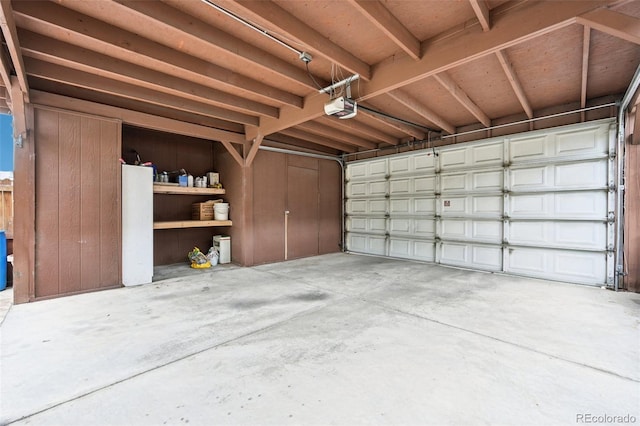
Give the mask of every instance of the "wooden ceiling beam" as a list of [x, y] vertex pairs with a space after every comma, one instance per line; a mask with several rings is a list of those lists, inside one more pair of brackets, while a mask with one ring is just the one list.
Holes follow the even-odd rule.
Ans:
[[6, 42], [13, 65], [19, 84], [21, 90], [24, 95], [24, 101], [29, 103], [29, 88], [26, 75], [14, 18], [12, 4], [10, 0], [0, 0], [0, 26]]
[[[590, 38], [591, 31], [590, 27], [586, 26], [584, 28], [583, 40], [582, 53], [582, 61], [581, 84], [581, 95], [580, 106], [582, 110], [586, 107], [587, 95], [588, 71], [589, 65], [590, 43], [591, 36]], [[585, 111], [581, 111], [581, 121], [585, 121], [586, 116]]]
[[506, 75], [509, 82], [528, 118], [533, 118], [533, 110], [519, 80], [511, 63], [507, 57], [505, 51], [497, 51], [496, 55]]
[[584, 25], [605, 33], [625, 40], [635, 44], [640, 44], [640, 18], [638, 18], [607, 9], [597, 9], [578, 16], [577, 22]]
[[301, 151], [305, 151], [320, 154], [339, 155], [342, 151], [337, 149], [317, 144], [280, 134], [273, 134], [263, 142], [263, 145], [268, 146], [272, 146], [277, 148], [290, 149], [292, 147], [302, 148]]
[[469, 97], [466, 93], [450, 76], [447, 72], [442, 72], [433, 76], [457, 101], [484, 125], [487, 127], [491, 127], [491, 120]]
[[30, 76], [29, 81], [31, 90], [36, 90], [100, 104], [109, 105], [126, 110], [135, 111], [179, 121], [223, 130], [239, 134], [240, 138], [244, 139], [244, 125], [188, 112], [148, 103], [128, 98], [124, 98], [79, 87], [64, 85], [54, 81], [46, 80], [36, 77]]
[[327, 137], [350, 145], [354, 145], [368, 149], [377, 148], [377, 143], [352, 135], [340, 130], [311, 121], [308, 122], [301, 124], [297, 127], [302, 130], [321, 136]]
[[[575, 23], [578, 16], [611, 3], [616, 0], [594, 0], [590, 1], [556, 2], [528, 2], [497, 17], [490, 31], [480, 33], [473, 31], [463, 31], [432, 43], [428, 40], [422, 43], [422, 57], [417, 61], [408, 56], [395, 58], [395, 61], [385, 61], [373, 67], [374, 71], [371, 81], [360, 81], [358, 102], [364, 101], [442, 72], [527, 41]], [[315, 119], [323, 114], [323, 106], [327, 96], [319, 96], [315, 93], [305, 97], [303, 110], [296, 110], [286, 107], [282, 108], [278, 119], [262, 117], [260, 127], [261, 134], [268, 135], [309, 120]]]
[[390, 127], [407, 135], [416, 139], [421, 140], [425, 138], [426, 134], [425, 132], [415, 127], [372, 112], [364, 110], [359, 110], [358, 114], [364, 115], [373, 120], [386, 126]]
[[45, 92], [37, 90], [32, 90], [32, 103], [47, 106], [119, 119], [128, 124], [144, 128], [195, 137], [210, 140], [219, 141], [223, 140], [239, 144], [244, 144], [244, 136], [241, 134], [158, 116], [111, 106]]
[[31, 75], [69, 85], [87, 88], [122, 97], [134, 99], [149, 103], [168, 107], [243, 124], [257, 126], [259, 122], [257, 117], [185, 99], [179, 99], [173, 96], [160, 93], [156, 91], [113, 80], [76, 70], [30, 58], [25, 58], [29, 75]]
[[181, 52], [178, 52], [134, 34], [50, 2], [35, 2], [27, 1], [14, 3], [15, 22], [22, 28], [44, 35], [144, 67], [153, 68], [164, 73], [212, 87], [222, 87], [239, 96], [248, 94], [271, 103], [275, 101], [297, 108], [303, 106], [301, 97], [229, 71], [223, 68]]
[[5, 53], [3, 49], [0, 49], [0, 77], [5, 88], [11, 88], [11, 81], [10, 60]]
[[480, 24], [485, 32], [491, 30], [490, 17], [490, 11], [485, 1], [486, 0], [469, 0], [473, 10], [477, 17]]
[[258, 1], [234, 0], [231, 6], [238, 11], [239, 16], [254, 22], [261, 22], [266, 29], [275, 28], [276, 32], [290, 38], [297, 40], [302, 44], [308, 46], [312, 54], [317, 54], [355, 74], [359, 74], [361, 79], [368, 81], [371, 77], [371, 66], [336, 44], [301, 20], [297, 18], [273, 2], [269, 1]]
[[304, 131], [297, 128], [290, 128], [278, 133], [283, 135], [291, 137], [305, 141], [339, 150], [345, 152], [353, 152], [357, 151], [357, 147], [350, 145], [325, 137], [320, 136], [310, 133]]
[[169, 94], [203, 103], [226, 108], [251, 115], [262, 115], [274, 117], [278, 117], [280, 111], [275, 107], [266, 105], [175, 77], [117, 59], [95, 52], [37, 34], [30, 31], [20, 30], [19, 34], [22, 42], [23, 55], [32, 58], [41, 60], [62, 66]]
[[369, 0], [348, 0], [354, 7], [398, 46], [414, 59], [419, 59], [421, 54], [421, 43], [381, 2]]
[[[388, 96], [416, 113], [436, 126], [450, 134], [455, 134], [455, 126], [427, 107], [422, 103], [413, 97], [405, 93], [398, 91], [387, 92], [387, 96]], [[424, 132], [420, 132], [424, 135]], [[412, 134], [411, 136], [416, 136]]]
[[398, 138], [372, 127], [359, 122], [355, 119], [343, 120], [336, 120], [329, 117], [320, 117], [317, 121], [323, 125], [346, 131], [358, 133], [368, 138], [374, 139], [380, 142], [392, 145], [397, 145], [399, 142]]
[[[275, 74], [285, 82], [296, 84], [302, 87], [316, 89], [305, 70], [300, 68], [206, 23], [194, 17], [160, 2], [130, 1], [116, 0], [115, 4], [121, 8], [125, 14], [135, 18], [135, 24], [147, 29], [145, 35], [153, 34], [154, 28], [160, 30], [158, 41], [169, 46], [174, 49], [204, 59], [214, 59], [219, 55], [230, 55], [245, 66], [258, 68], [269, 74]], [[96, 9], [94, 5], [84, 0], [80, 2], [85, 8]], [[114, 9], [110, 8], [102, 13], [114, 14]]]

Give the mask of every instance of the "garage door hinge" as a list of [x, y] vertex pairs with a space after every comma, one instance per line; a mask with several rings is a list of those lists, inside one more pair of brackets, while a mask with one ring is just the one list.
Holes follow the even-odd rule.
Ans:
[[385, 213], [385, 218], [390, 218], [390, 213]]
[[615, 221], [615, 213], [611, 211], [608, 212], [607, 221], [610, 223], [614, 223]]
[[610, 255], [611, 254], [614, 252], [614, 248], [613, 244], [611, 244], [607, 246], [607, 253], [608, 251]]
[[615, 192], [616, 188], [616, 185], [614, 183], [610, 183], [608, 186], [608, 191], [611, 192]]

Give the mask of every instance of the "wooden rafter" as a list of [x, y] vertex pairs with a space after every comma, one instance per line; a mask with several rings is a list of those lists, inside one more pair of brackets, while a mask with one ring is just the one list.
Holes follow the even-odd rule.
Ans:
[[149, 129], [185, 135], [209, 140], [226, 141], [238, 144], [244, 143], [244, 136], [238, 133], [216, 129], [209, 127], [140, 112], [82, 100], [36, 90], [32, 90], [32, 102], [37, 104], [108, 117], [119, 119], [125, 123]]
[[490, 12], [488, 6], [484, 0], [469, 0], [470, 3], [482, 27], [485, 32], [491, 30], [490, 19]]
[[[11, 87], [11, 81], [10, 76], [11, 76], [9, 63], [9, 59], [5, 54], [3, 49], [0, 49], [0, 77], [4, 86], [8, 91]], [[10, 100], [10, 95], [9, 98]]]
[[[584, 28], [582, 58], [581, 88], [581, 95], [580, 106], [582, 110], [586, 107], [587, 95], [588, 72], [589, 64], [590, 42], [591, 37], [590, 36], [591, 31], [590, 27], [586, 26]], [[585, 121], [585, 113], [583, 110], [581, 113], [581, 121]]]
[[434, 75], [435, 79], [466, 109], [483, 124], [489, 128], [491, 125], [491, 120], [469, 97], [466, 93], [450, 76], [447, 72], [442, 72]]
[[29, 74], [42, 78], [74, 86], [89, 88], [122, 97], [140, 100], [148, 103], [167, 106], [177, 109], [234, 122], [257, 126], [259, 121], [256, 116], [235, 112], [230, 110], [185, 99], [181, 99], [152, 90], [72, 69], [30, 58], [25, 58], [25, 62], [28, 66]]
[[421, 54], [421, 46], [420, 41], [379, 1], [363, 0], [349, 0], [352, 5], [388, 37], [414, 59], [419, 59]]
[[[610, 0], [597, 0], [588, 2], [579, 1], [569, 2], [530, 2], [501, 16], [499, 26], [495, 25], [491, 30], [480, 34], [464, 31], [433, 43], [423, 42], [422, 57], [417, 61], [407, 56], [376, 65], [375, 72], [370, 81], [359, 82], [360, 95], [358, 101], [369, 99], [480, 58], [570, 25], [578, 21], [576, 17], [613, 2]], [[302, 110], [285, 107], [281, 108], [279, 119], [265, 118], [261, 120], [260, 130], [262, 134], [268, 135], [321, 116], [325, 98], [314, 93], [305, 97]]]
[[509, 82], [528, 118], [533, 118], [533, 111], [528, 99], [511, 63], [507, 57], [505, 51], [497, 51], [496, 55], [506, 75]]
[[[455, 133], [455, 126], [430, 109], [413, 97], [405, 93], [396, 91], [387, 93], [388, 96], [410, 109], [422, 117], [431, 122], [448, 133], [451, 134]], [[424, 131], [420, 133], [424, 135]], [[411, 136], [415, 136], [413, 133]]]
[[298, 128], [311, 133], [330, 138], [350, 145], [354, 145], [369, 149], [378, 147], [376, 143], [367, 140], [335, 129], [312, 121], [310, 121], [298, 126]]
[[275, 28], [278, 33], [283, 34], [288, 38], [292, 38], [307, 46], [319, 55], [353, 73], [357, 73], [365, 81], [371, 79], [371, 70], [370, 66], [330, 40], [273, 2], [267, 1], [257, 1], [235, 0], [234, 4], [239, 10], [241, 16], [255, 22], [264, 22], [268, 28]]
[[[118, 0], [114, 2], [122, 9], [125, 16], [129, 15], [136, 18], [136, 24], [143, 26], [147, 23], [163, 28], [162, 39], [174, 48], [201, 58], [214, 58], [217, 53], [231, 55], [247, 66], [259, 68], [269, 73], [277, 73], [279, 78], [288, 83], [293, 83], [303, 87], [316, 89], [314, 84], [304, 70], [291, 64], [229, 34], [161, 2], [129, 1]], [[96, 9], [91, 3], [85, 1], [80, 3], [91, 9]], [[115, 13], [112, 8], [104, 13]]]
[[580, 23], [591, 28], [628, 41], [635, 44], [640, 44], [640, 18], [627, 15], [607, 9], [598, 9], [581, 15], [576, 19]]
[[220, 140], [221, 143], [240, 167], [244, 167], [245, 162], [242, 156], [241, 155], [231, 143], [225, 139]]
[[276, 108], [218, 90], [133, 64], [31, 32], [20, 30], [19, 34], [21, 38], [23, 53], [25, 57], [43, 60], [58, 65], [131, 84], [204, 103], [227, 108], [238, 112], [277, 117], [280, 111]]
[[278, 101], [296, 108], [302, 107], [302, 99], [298, 96], [246, 77], [232, 73], [221, 67], [178, 51], [173, 50], [132, 33], [123, 30], [90, 17], [62, 7], [50, 2], [33, 2], [28, 1], [14, 3], [14, 12], [21, 28], [42, 34], [55, 39], [82, 45], [88, 49], [104, 53], [106, 55], [144, 67], [153, 68], [158, 71], [214, 87], [224, 87], [230, 91], [238, 94], [247, 93], [261, 98], [268, 102]]
[[10, 0], [0, 0], [0, 26], [12, 60], [14, 69], [16, 73], [21, 90], [24, 95], [24, 100], [29, 103], [29, 88], [26, 75], [18, 37], [12, 9], [12, 4]]
[[395, 129], [411, 137], [421, 140], [425, 138], [426, 134], [425, 132], [413, 126], [408, 125], [374, 113], [364, 110], [360, 110], [358, 113], [366, 116], [373, 120], [390, 127]]
[[301, 140], [306, 141], [320, 145], [326, 146], [332, 148], [345, 152], [353, 152], [357, 151], [357, 147], [333, 140], [333, 139], [316, 135], [296, 128], [291, 128], [282, 131], [281, 134]]
[[400, 141], [395, 137], [384, 132], [361, 123], [356, 120], [348, 119], [350, 120], [337, 120], [326, 117], [319, 119], [319, 122], [326, 126], [338, 129], [348, 130], [378, 141], [384, 143], [391, 145], [397, 145]]

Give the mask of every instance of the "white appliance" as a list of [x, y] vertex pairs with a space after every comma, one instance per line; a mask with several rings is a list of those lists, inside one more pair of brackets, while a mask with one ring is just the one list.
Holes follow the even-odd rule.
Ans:
[[149, 167], [126, 165], [122, 165], [122, 283], [126, 286], [130, 286], [151, 283], [153, 275], [153, 169]]

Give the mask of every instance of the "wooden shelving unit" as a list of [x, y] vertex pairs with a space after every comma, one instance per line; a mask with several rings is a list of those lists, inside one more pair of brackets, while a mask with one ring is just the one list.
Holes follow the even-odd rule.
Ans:
[[153, 188], [153, 192], [157, 194], [164, 194], [187, 195], [221, 195], [225, 194], [225, 189], [209, 188], [187, 187], [183, 187], [175, 185], [170, 185], [154, 184]]
[[228, 220], [224, 221], [214, 220], [186, 220], [182, 221], [172, 221], [154, 222], [153, 229], [177, 229], [186, 228], [209, 227], [215, 227], [232, 226], [232, 221]]

